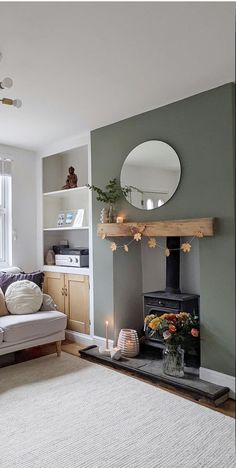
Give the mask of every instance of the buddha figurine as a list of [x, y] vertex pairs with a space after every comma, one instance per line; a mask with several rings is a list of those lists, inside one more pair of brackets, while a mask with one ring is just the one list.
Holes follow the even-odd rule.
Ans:
[[75, 171], [74, 167], [70, 166], [72, 167], [69, 167], [69, 173], [66, 180], [66, 184], [61, 188], [66, 189], [76, 188], [77, 187], [77, 183], [78, 179], [77, 176], [74, 171]]

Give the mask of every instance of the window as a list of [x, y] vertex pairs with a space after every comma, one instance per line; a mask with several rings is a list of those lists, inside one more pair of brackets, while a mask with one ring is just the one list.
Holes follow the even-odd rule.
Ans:
[[152, 210], [154, 207], [154, 203], [152, 199], [150, 198], [148, 199], [147, 200], [146, 204], [147, 210]]
[[11, 161], [7, 159], [0, 159], [0, 267], [7, 266], [11, 264]]

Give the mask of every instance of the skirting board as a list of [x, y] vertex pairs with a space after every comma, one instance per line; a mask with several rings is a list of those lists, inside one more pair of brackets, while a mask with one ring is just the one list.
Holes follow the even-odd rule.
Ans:
[[235, 377], [215, 371], [211, 369], [200, 367], [200, 371], [199, 373], [200, 379], [216, 384], [227, 387], [230, 389], [229, 397], [233, 399], [235, 399]]
[[[94, 344], [98, 346], [104, 346], [105, 344], [105, 338], [96, 336], [92, 336], [80, 333], [70, 330], [66, 330], [66, 338], [71, 341], [75, 342], [83, 346], [89, 346]], [[113, 340], [108, 339], [109, 348], [113, 348]]]

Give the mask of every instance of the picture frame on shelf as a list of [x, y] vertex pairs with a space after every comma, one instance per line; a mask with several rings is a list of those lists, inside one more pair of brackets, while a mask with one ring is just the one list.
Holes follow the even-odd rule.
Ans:
[[57, 223], [57, 227], [62, 227], [64, 224], [65, 217], [65, 213], [60, 213], [58, 214]]
[[68, 210], [63, 213], [59, 213], [58, 215], [57, 222], [57, 227], [61, 228], [66, 227], [70, 227], [79, 228], [83, 226], [84, 214], [85, 209], [80, 209], [76, 210]]

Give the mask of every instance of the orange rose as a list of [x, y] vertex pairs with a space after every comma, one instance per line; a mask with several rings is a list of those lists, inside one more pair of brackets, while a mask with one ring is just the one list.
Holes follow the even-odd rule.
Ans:
[[199, 330], [195, 328], [192, 328], [191, 331], [191, 335], [194, 337], [198, 337], [199, 335]]
[[175, 333], [176, 332], [176, 328], [175, 325], [171, 324], [170, 324], [168, 328], [169, 332], [171, 333]]

